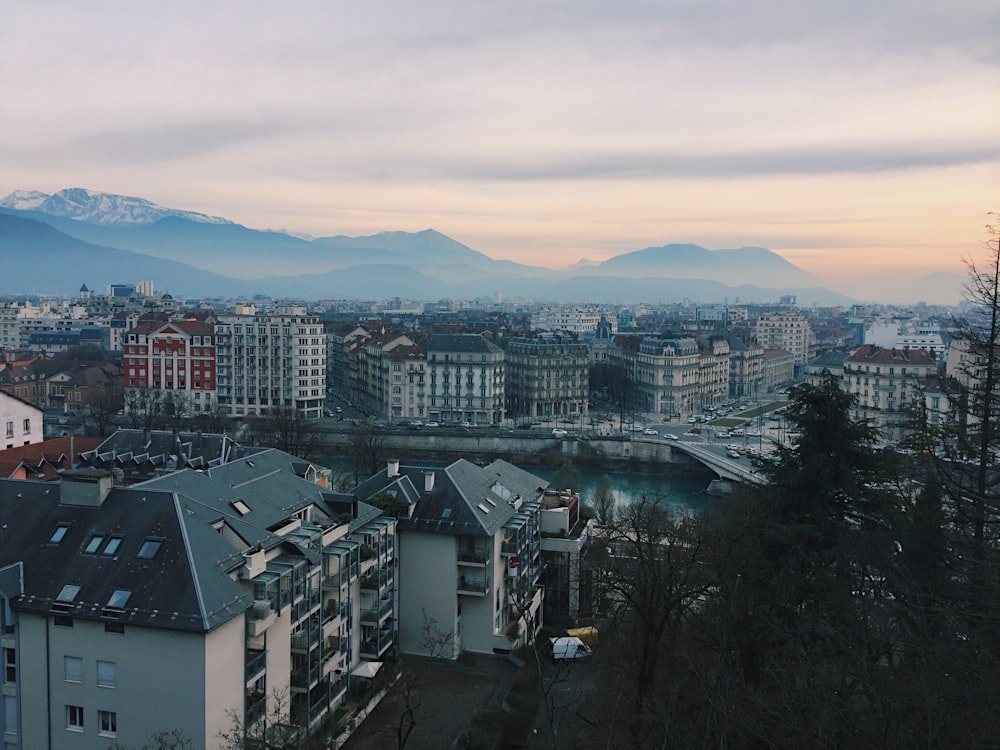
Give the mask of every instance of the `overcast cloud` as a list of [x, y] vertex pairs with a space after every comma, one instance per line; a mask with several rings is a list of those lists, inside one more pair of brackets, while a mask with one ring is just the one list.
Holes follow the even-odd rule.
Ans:
[[281, 228], [320, 235], [435, 228], [489, 255], [557, 267], [665, 242], [695, 242], [708, 247], [767, 246], [820, 275], [866, 268], [910, 274], [961, 269], [961, 256], [976, 253], [988, 210], [1000, 210], [1000, 4], [993, 0], [922, 1], [692, 0], [473, 3], [443, 0], [435, 2], [224, 2], [218, 3], [50, 2], [7, 4], [0, 32], [3, 129], [0, 133], [0, 191], [78, 187], [139, 196], [164, 205], [220, 215], [256, 228]]

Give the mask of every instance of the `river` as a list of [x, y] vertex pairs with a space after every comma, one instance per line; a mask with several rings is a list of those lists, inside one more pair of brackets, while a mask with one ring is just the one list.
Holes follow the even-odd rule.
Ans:
[[[622, 506], [642, 497], [668, 506], [678, 514], [686, 515], [696, 513], [714, 499], [705, 492], [715, 476], [710, 470], [672, 473], [657, 473], [614, 471], [578, 467], [580, 480], [578, 489], [582, 502], [590, 504], [594, 492], [602, 475], [607, 474], [610, 478], [616, 505]], [[351, 465], [348, 459], [340, 457], [330, 457], [321, 462], [333, 470], [335, 477], [351, 473]], [[546, 480], [551, 480], [556, 471], [555, 467], [536, 465], [523, 465], [522, 468]], [[411, 458], [402, 462], [429, 466], [444, 465], [436, 462]]]

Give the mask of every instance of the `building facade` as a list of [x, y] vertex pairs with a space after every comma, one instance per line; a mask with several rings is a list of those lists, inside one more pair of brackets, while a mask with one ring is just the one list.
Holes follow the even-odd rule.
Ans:
[[518, 337], [509, 339], [504, 343], [506, 372], [507, 416], [514, 418], [563, 418], [570, 422], [576, 421], [582, 424], [588, 410], [590, 348], [573, 337], [565, 335], [550, 334], [532, 338]]
[[123, 380], [126, 410], [139, 401], [134, 394], [145, 392], [179, 395], [189, 402], [191, 413], [208, 412], [214, 407], [216, 388], [216, 351], [213, 324], [178, 319], [167, 323], [145, 323], [128, 331], [124, 338], [124, 357]]
[[344, 702], [354, 681], [370, 678], [378, 668], [371, 660], [384, 656], [396, 643], [396, 521], [375, 508], [328, 490], [329, 472], [280, 451], [256, 451], [203, 471], [183, 470], [127, 487], [114, 486], [110, 472], [87, 469], [64, 473], [60, 484], [0, 480], [0, 636], [4, 665], [0, 734], [7, 750], [143, 746], [154, 732], [177, 729], [197, 748], [222, 747], [221, 733], [246, 730], [249, 738], [261, 737], [276, 721], [301, 739], [317, 731]]
[[259, 314], [253, 305], [239, 305], [233, 315], [220, 316], [215, 325], [216, 347], [216, 400], [230, 415], [239, 417], [265, 414], [276, 408], [295, 409], [308, 418], [317, 418], [322, 415], [326, 386], [326, 340], [320, 320], [297, 306], [280, 307], [272, 313]]
[[501, 423], [505, 416], [505, 355], [502, 349], [477, 334], [434, 334], [430, 338], [427, 348], [428, 417], [432, 420], [442, 422], [458, 422], [481, 426]]
[[766, 350], [783, 350], [792, 353], [795, 366], [802, 366], [811, 359], [815, 350], [815, 337], [805, 317], [798, 313], [785, 312], [781, 313], [768, 313], [760, 316], [756, 321], [755, 334], [757, 342]]

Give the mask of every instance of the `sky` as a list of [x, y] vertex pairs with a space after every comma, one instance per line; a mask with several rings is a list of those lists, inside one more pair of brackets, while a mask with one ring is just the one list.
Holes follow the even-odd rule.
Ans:
[[963, 259], [981, 255], [991, 211], [1000, 211], [1000, 7], [998, 0], [572, 0], [308, 2], [69, 2], [6, 3], [0, 36], [0, 196], [19, 189], [52, 192], [71, 186], [145, 198], [161, 205], [212, 214], [258, 229], [280, 229], [317, 236], [436, 229], [491, 257], [556, 268], [674, 242], [691, 242], [713, 249], [760, 245], [827, 279], [964, 270]]

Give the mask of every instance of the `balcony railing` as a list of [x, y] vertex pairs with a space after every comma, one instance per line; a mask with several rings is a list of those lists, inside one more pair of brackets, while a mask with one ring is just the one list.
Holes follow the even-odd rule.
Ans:
[[473, 549], [460, 549], [457, 558], [460, 564], [468, 564], [484, 566], [489, 562], [489, 556], [485, 550]]
[[248, 693], [246, 697], [246, 705], [245, 722], [246, 726], [250, 726], [261, 720], [264, 717], [266, 709], [266, 697], [264, 693]]
[[393, 640], [393, 635], [391, 630], [380, 630], [377, 634], [363, 641], [361, 647], [360, 653], [361, 657], [378, 659], [385, 653], [392, 644]]
[[318, 681], [320, 677], [321, 665], [318, 663], [309, 668], [302, 667], [292, 672], [291, 677], [291, 681], [292, 687], [300, 689], [307, 689]]
[[256, 675], [264, 670], [266, 666], [266, 652], [248, 649], [246, 653], [245, 679], [249, 680]]
[[378, 606], [369, 608], [363, 609], [361, 613], [361, 622], [369, 624], [377, 623], [385, 617], [391, 614], [393, 610], [393, 603], [390, 598], [389, 600], [380, 600]]
[[458, 582], [457, 593], [480, 596], [484, 596], [488, 591], [489, 586], [487, 580], [472, 580], [468, 579], [463, 575]]

